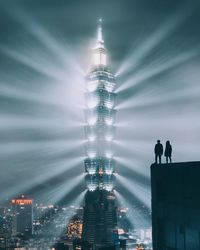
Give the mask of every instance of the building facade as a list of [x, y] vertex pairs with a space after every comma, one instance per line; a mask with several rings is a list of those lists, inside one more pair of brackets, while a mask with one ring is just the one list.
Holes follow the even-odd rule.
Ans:
[[23, 195], [20, 196], [20, 197], [11, 200], [11, 203], [13, 211], [13, 235], [28, 236], [32, 235], [33, 231], [33, 200], [31, 199], [29, 199]]
[[184, 163], [160, 164], [153, 164], [151, 167], [152, 202], [152, 225], [153, 247], [154, 250], [196, 250], [200, 249], [200, 201], [199, 197], [200, 191], [200, 183], [199, 179], [200, 173], [200, 162], [182, 162]]
[[82, 239], [94, 245], [95, 249], [100, 249], [101, 247], [114, 245], [117, 237], [116, 232], [117, 219], [115, 203], [115, 196], [113, 192], [114, 182], [114, 170], [115, 164], [113, 156], [113, 147], [112, 142], [114, 134], [115, 108], [114, 110], [115, 98], [114, 90], [115, 88], [115, 78], [107, 65], [107, 55], [102, 34], [101, 20], [100, 19], [96, 44], [93, 50], [93, 62], [92, 67], [86, 79], [87, 83], [86, 103], [87, 103], [85, 132], [87, 140], [86, 153], [87, 156], [84, 163], [86, 174], [86, 184], [88, 190], [85, 197], [85, 202]]

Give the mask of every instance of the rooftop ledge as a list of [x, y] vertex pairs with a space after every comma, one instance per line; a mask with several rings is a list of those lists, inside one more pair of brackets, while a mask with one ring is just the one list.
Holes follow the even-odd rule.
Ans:
[[178, 167], [190, 167], [188, 166], [193, 167], [193, 166], [196, 167], [194, 166], [198, 167], [196, 166], [200, 167], [200, 161], [192, 161], [188, 162], [179, 162], [167, 163], [163, 163], [159, 164], [153, 163], [151, 166], [151, 168], [159, 168], [164, 167], [162, 168]]

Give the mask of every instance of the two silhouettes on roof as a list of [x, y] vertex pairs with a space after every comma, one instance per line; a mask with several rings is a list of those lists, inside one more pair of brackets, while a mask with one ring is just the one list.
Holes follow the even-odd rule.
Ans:
[[[160, 142], [160, 140], [157, 140], [157, 144], [156, 144], [154, 149], [155, 157], [155, 162], [157, 165], [158, 161], [159, 159], [159, 164], [161, 164], [161, 158], [163, 154], [163, 146]], [[172, 162], [171, 158], [172, 152], [172, 147], [169, 140], [168, 142], [167, 140], [165, 148], [164, 155], [166, 158], [166, 163]]]

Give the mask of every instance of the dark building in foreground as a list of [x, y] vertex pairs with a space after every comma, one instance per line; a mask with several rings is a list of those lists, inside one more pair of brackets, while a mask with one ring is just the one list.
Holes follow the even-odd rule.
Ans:
[[200, 162], [182, 162], [184, 163], [160, 164], [153, 164], [151, 167], [152, 203], [152, 222], [153, 244], [153, 250], [200, 250]]

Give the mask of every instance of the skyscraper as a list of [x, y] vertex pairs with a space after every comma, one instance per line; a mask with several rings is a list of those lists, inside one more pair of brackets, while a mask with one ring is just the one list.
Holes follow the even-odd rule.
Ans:
[[20, 196], [20, 197], [16, 199], [12, 199], [11, 204], [12, 204], [13, 212], [13, 235], [30, 236], [33, 232], [33, 200], [31, 199], [29, 199], [23, 195]]
[[107, 246], [114, 246], [117, 236], [115, 232], [117, 221], [115, 202], [115, 197], [113, 191], [114, 173], [114, 165], [112, 141], [114, 134], [114, 125], [115, 113], [114, 104], [115, 96], [114, 92], [115, 84], [115, 77], [110, 71], [107, 65], [107, 55], [102, 34], [101, 20], [99, 20], [96, 45], [93, 49], [93, 61], [91, 69], [86, 79], [87, 83], [86, 103], [87, 101], [86, 120], [87, 124], [85, 128], [85, 132], [87, 140], [86, 153], [87, 157], [84, 163], [85, 164], [87, 191], [85, 198], [82, 239], [94, 245], [95, 250]]

